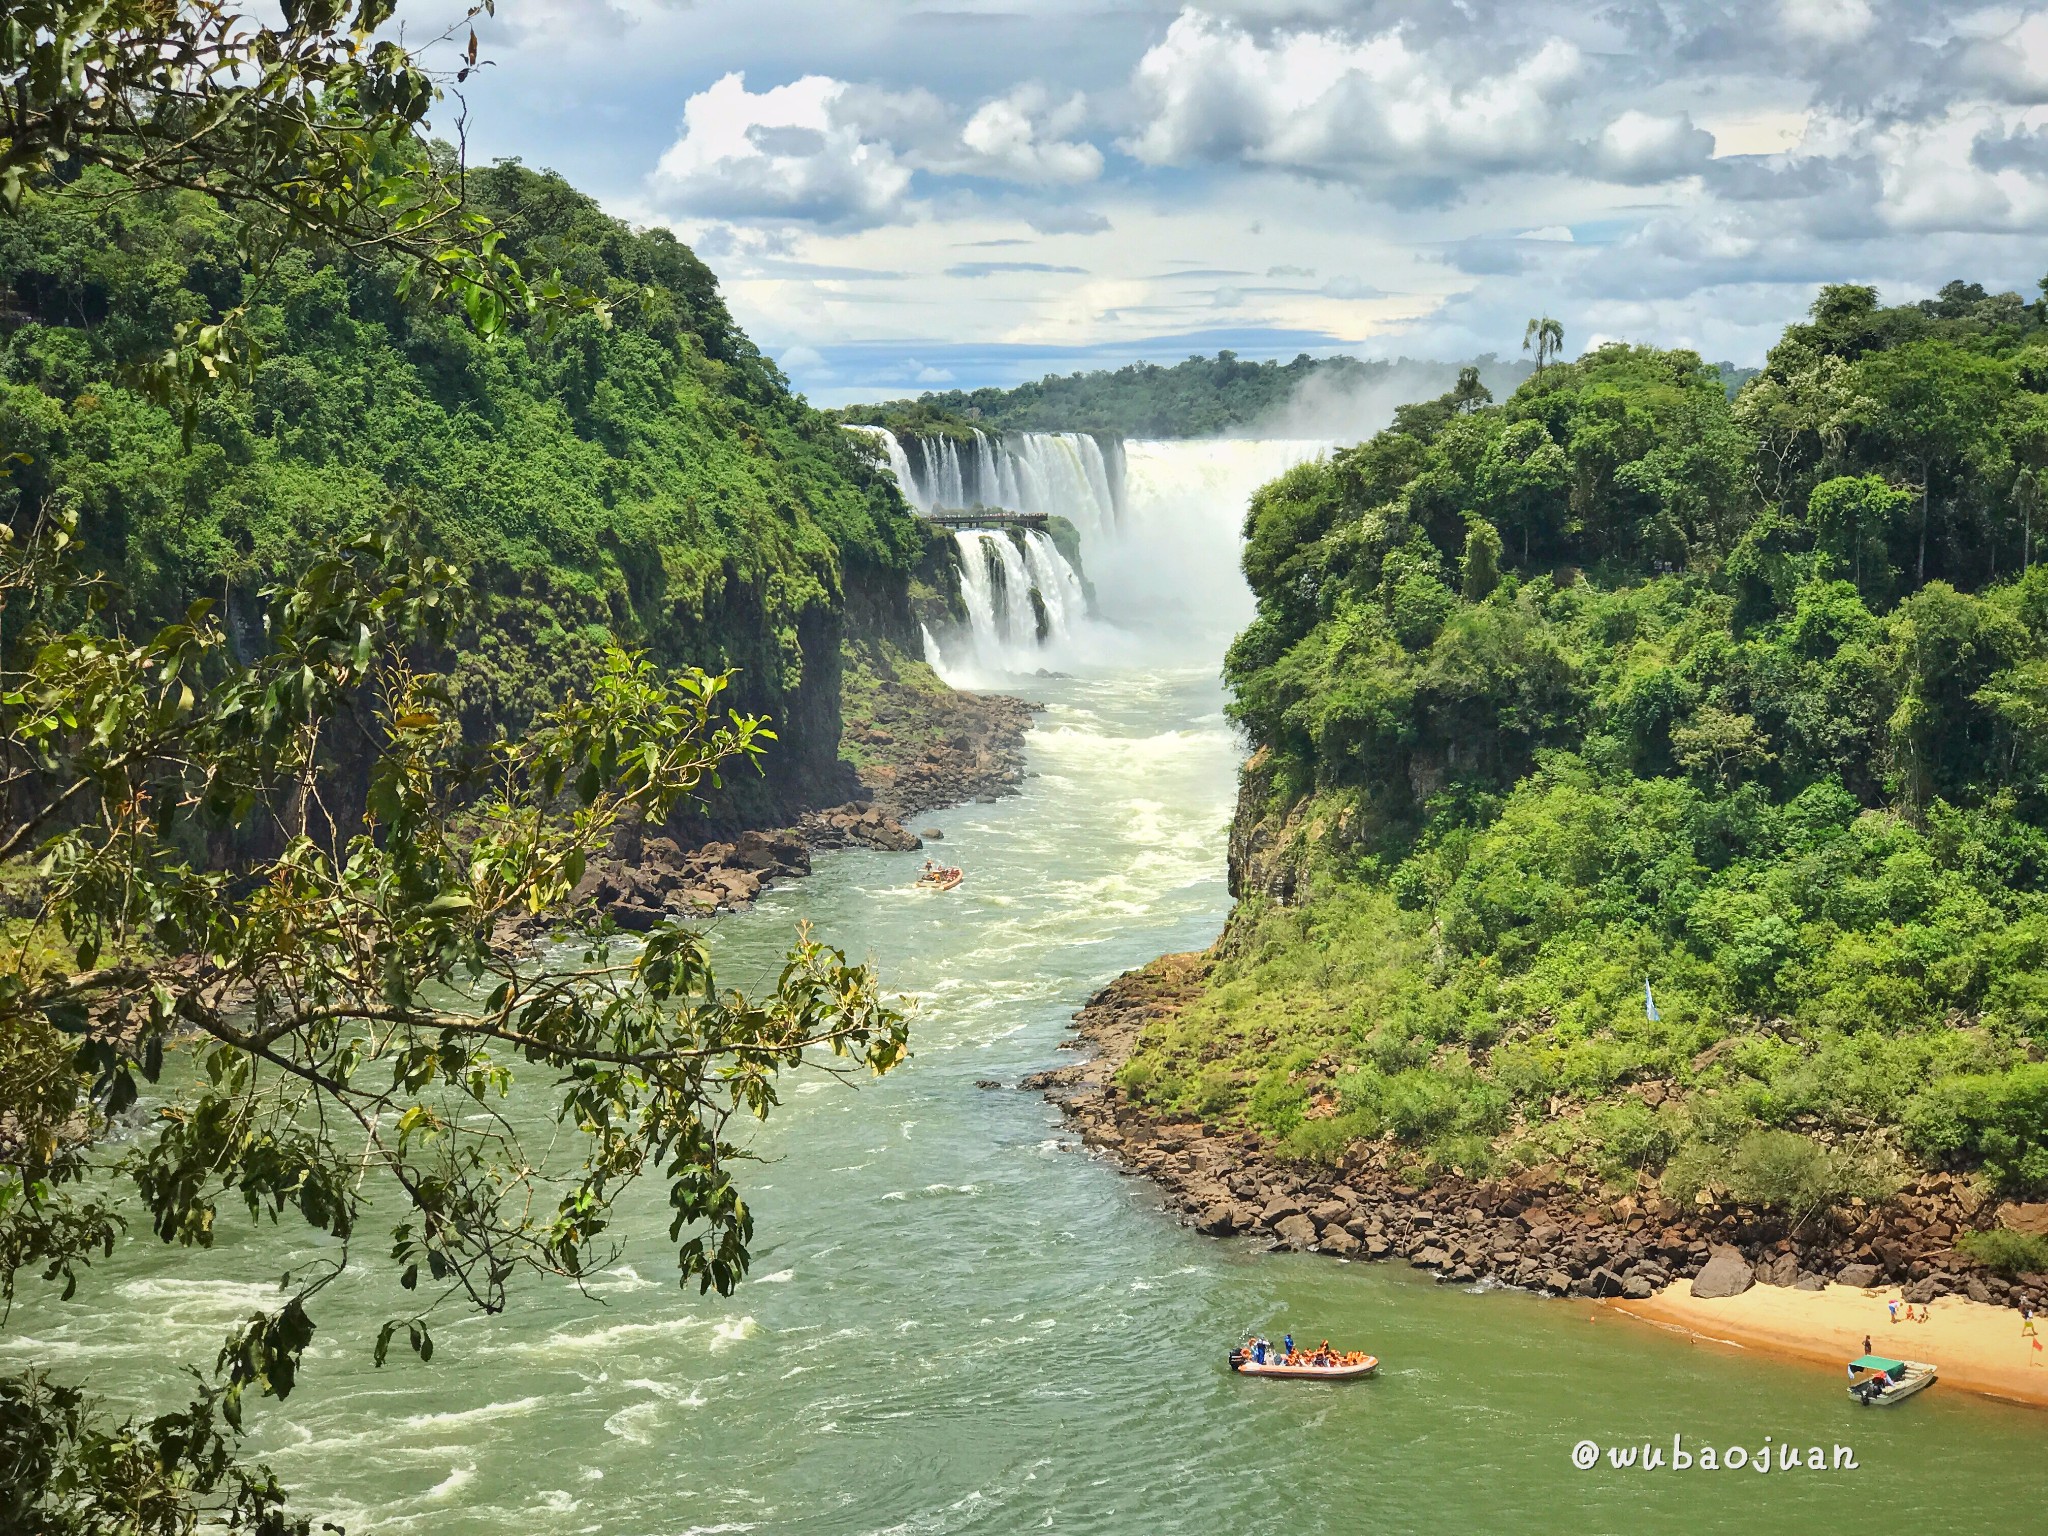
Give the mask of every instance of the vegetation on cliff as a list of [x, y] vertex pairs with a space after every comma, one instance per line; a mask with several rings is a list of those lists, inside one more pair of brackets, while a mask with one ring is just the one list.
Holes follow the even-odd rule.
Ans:
[[[905, 582], [928, 541], [860, 442], [802, 404], [729, 317], [710, 271], [663, 229], [633, 233], [556, 177], [508, 163], [467, 174], [469, 203], [503, 236], [496, 248], [605, 301], [548, 325], [519, 321], [502, 340], [478, 336], [462, 317], [402, 295], [404, 265], [325, 246], [286, 248], [258, 275], [237, 243], [237, 223], [210, 198], [184, 191], [114, 199], [111, 171], [26, 194], [16, 216], [0, 223], [0, 277], [13, 311], [0, 356], [0, 434], [27, 456], [5, 492], [14, 521], [58, 501], [79, 511], [87, 556], [119, 582], [131, 616], [161, 622], [210, 595], [245, 651], [258, 642], [261, 587], [301, 567], [308, 553], [373, 529], [397, 501], [424, 544], [468, 573], [473, 601], [451, 665], [458, 711], [474, 735], [520, 730], [543, 706], [591, 680], [607, 643], [644, 649], [658, 664], [740, 669], [735, 698], [784, 726], [783, 788], [830, 773], [836, 755], [839, 651], [848, 608], [868, 633], [912, 642]], [[129, 364], [168, 345], [176, 326], [237, 310], [260, 353], [247, 389], [221, 389], [199, 405], [190, 452], [181, 452], [179, 414], [135, 387]]]
[[1828, 288], [1735, 401], [1695, 355], [1612, 344], [1541, 372], [1498, 406], [1448, 396], [1404, 410], [1389, 431], [1266, 486], [1248, 513], [1246, 563], [1259, 614], [1229, 653], [1232, 710], [1254, 743], [1232, 852], [1241, 901], [1206, 995], [1144, 1038], [1123, 1081], [1156, 1104], [1256, 1125], [1307, 1156], [1377, 1141], [1418, 1174], [1545, 1165], [1623, 1182], [1650, 1173], [1683, 1196], [1711, 1186], [1781, 1209], [1886, 1190], [1907, 1161], [1974, 1171], [2014, 1195], [2048, 1182], [2048, 574], [2032, 563], [2048, 438], [2048, 316], [2016, 297], [1958, 283], [1923, 305], [1883, 308], [1869, 288]]

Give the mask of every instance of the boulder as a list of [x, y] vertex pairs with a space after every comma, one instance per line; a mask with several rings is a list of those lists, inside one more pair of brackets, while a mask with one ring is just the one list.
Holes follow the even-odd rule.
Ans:
[[1297, 1212], [1280, 1219], [1273, 1227], [1276, 1236], [1289, 1247], [1299, 1250], [1306, 1250], [1315, 1244], [1316, 1238], [1316, 1229], [1308, 1217]]
[[1981, 1303], [1990, 1303], [1994, 1296], [1989, 1286], [1980, 1278], [1973, 1276], [1965, 1282], [1965, 1292], [1970, 1300]]
[[1901, 1300], [1917, 1305], [1929, 1303], [1944, 1291], [1940, 1283], [1932, 1278], [1926, 1278], [1904, 1287], [1901, 1293]]
[[1542, 1288], [1553, 1293], [1562, 1295], [1568, 1291], [1572, 1283], [1571, 1277], [1561, 1269], [1551, 1268], [1540, 1272], [1539, 1281]]
[[1882, 1273], [1876, 1265], [1860, 1263], [1845, 1266], [1836, 1273], [1835, 1282], [1846, 1287], [1864, 1289], [1873, 1287], [1881, 1283]]
[[1219, 1237], [1230, 1236], [1240, 1228], [1238, 1207], [1226, 1202], [1218, 1202], [1205, 1207], [1196, 1220], [1196, 1230], [1206, 1235]]
[[1778, 1287], [1790, 1287], [1797, 1281], [1799, 1273], [1799, 1266], [1796, 1254], [1783, 1254], [1756, 1267], [1755, 1276], [1759, 1282]]
[[1343, 1227], [1333, 1223], [1323, 1228], [1319, 1243], [1320, 1251], [1341, 1257], [1351, 1257], [1360, 1251], [1360, 1241]]
[[1587, 1278], [1589, 1294], [1595, 1297], [1610, 1297], [1625, 1294], [1626, 1283], [1609, 1268], [1596, 1268]]
[[1755, 1276], [1748, 1262], [1738, 1250], [1728, 1245], [1718, 1245], [1713, 1248], [1706, 1264], [1693, 1279], [1690, 1292], [1696, 1298], [1715, 1299], [1743, 1294], [1754, 1284]]
[[1391, 1251], [1391, 1244], [1382, 1236], [1372, 1235], [1363, 1240], [1363, 1246], [1366, 1257], [1373, 1260], [1384, 1260]]
[[2014, 1231], [2033, 1235], [2048, 1236], [2048, 1202], [2036, 1203], [2009, 1202], [1998, 1207], [1996, 1214], [1998, 1224]]
[[1800, 1273], [1794, 1283], [1793, 1288], [1802, 1291], [1821, 1291], [1825, 1289], [1827, 1281], [1818, 1274], [1809, 1271]]
[[1638, 1275], [1631, 1275], [1623, 1281], [1622, 1295], [1625, 1299], [1642, 1300], [1651, 1298], [1655, 1293], [1655, 1288]]
[[1284, 1195], [1275, 1194], [1270, 1198], [1260, 1214], [1260, 1224], [1277, 1230], [1278, 1223], [1288, 1217], [1303, 1214], [1300, 1203]]
[[1449, 1262], [1449, 1255], [1444, 1249], [1431, 1245], [1424, 1245], [1410, 1256], [1413, 1263], [1421, 1267], [1430, 1268], [1441, 1268]]
[[1333, 1199], [1328, 1199], [1319, 1203], [1306, 1213], [1321, 1226], [1344, 1223], [1351, 1217], [1351, 1207], [1340, 1201]]

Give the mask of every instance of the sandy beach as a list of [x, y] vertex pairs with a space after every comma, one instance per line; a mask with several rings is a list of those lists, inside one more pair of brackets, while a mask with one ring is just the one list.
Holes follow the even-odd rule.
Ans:
[[[1938, 1391], [1943, 1386], [2039, 1407], [2048, 1407], [2048, 1339], [2023, 1338], [2021, 1314], [2015, 1310], [1948, 1296], [1912, 1309], [1915, 1320], [1892, 1322], [1888, 1303], [1898, 1300], [1898, 1288], [1862, 1290], [1832, 1284], [1820, 1293], [1759, 1284], [1738, 1296], [1709, 1300], [1692, 1297], [1689, 1280], [1679, 1280], [1646, 1301], [1612, 1301], [1609, 1306], [1648, 1322], [1688, 1333], [1703, 1346], [1753, 1349], [1815, 1362], [1843, 1375], [1846, 1362], [1860, 1354], [1866, 1334], [1878, 1356], [1930, 1361], [1939, 1367]], [[2036, 1323], [2048, 1335], [2048, 1319]]]

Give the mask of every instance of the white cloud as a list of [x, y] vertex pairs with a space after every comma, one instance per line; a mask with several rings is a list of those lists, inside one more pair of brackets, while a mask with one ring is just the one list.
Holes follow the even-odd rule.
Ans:
[[1492, 75], [1472, 67], [1471, 53], [1441, 59], [1410, 47], [1401, 26], [1357, 40], [1335, 31], [1280, 32], [1264, 38], [1195, 10], [1182, 10], [1163, 39], [1140, 59], [1132, 83], [1146, 119], [1126, 147], [1152, 166], [1232, 161], [1381, 186], [1406, 200], [1427, 200], [1434, 181], [1555, 162], [1567, 141], [1561, 108], [1583, 69], [1579, 50], [1564, 40], [1551, 37], [1510, 67]]
[[650, 192], [661, 207], [685, 216], [740, 220], [779, 220], [842, 228], [863, 228], [904, 218], [912, 173], [886, 144], [863, 140], [858, 130], [835, 121], [834, 108], [847, 89], [843, 82], [814, 74], [757, 94], [747, 91], [742, 73], [730, 73], [686, 102], [682, 135], [662, 156], [650, 179]]
[[1670, 180], [1693, 172], [1714, 155], [1714, 136], [1696, 127], [1688, 114], [1656, 116], [1631, 108], [1608, 123], [1596, 143], [1592, 159], [1598, 173], [1606, 179], [1629, 184], [1647, 184]]
[[1078, 94], [1055, 107], [1043, 87], [1027, 86], [979, 106], [960, 132], [960, 143], [976, 159], [970, 164], [974, 172], [1028, 184], [1072, 184], [1095, 180], [1103, 170], [1103, 155], [1094, 145], [1061, 137], [1079, 127], [1085, 115], [1085, 99]]
[[1858, 42], [1875, 27], [1876, 18], [1868, 0], [1783, 0], [1779, 18], [1786, 33], [1800, 41], [1832, 46]]
[[1033, 187], [1078, 184], [1100, 177], [1104, 158], [1093, 144], [1067, 137], [1086, 119], [1086, 99], [1077, 93], [1057, 102], [1044, 87], [1028, 84], [981, 104], [961, 124], [952, 106], [925, 88], [891, 92], [813, 74], [759, 93], [748, 92], [743, 74], [733, 72], [686, 101], [682, 136], [664, 153], [648, 183], [657, 206], [680, 217], [805, 224], [821, 228], [858, 229], [911, 220], [921, 211], [912, 196], [914, 174], [995, 179]]

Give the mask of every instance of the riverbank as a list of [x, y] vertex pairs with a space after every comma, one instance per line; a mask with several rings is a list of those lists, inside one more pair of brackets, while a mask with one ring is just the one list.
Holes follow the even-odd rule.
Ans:
[[1108, 984], [1076, 1016], [1067, 1048], [1083, 1052], [1081, 1061], [1026, 1077], [1019, 1086], [1046, 1092], [1075, 1126], [1086, 1144], [1156, 1183], [1185, 1222], [1206, 1235], [1259, 1237], [1273, 1246], [1346, 1258], [1403, 1258], [1451, 1283], [1493, 1281], [1549, 1294], [1652, 1304], [1714, 1262], [1725, 1287], [1799, 1298], [1826, 1294], [1832, 1280], [1891, 1287], [1888, 1295], [1923, 1305], [1954, 1295], [2018, 1325], [2015, 1307], [2041, 1304], [2042, 1277], [2001, 1278], [1985, 1271], [1951, 1245], [1958, 1232], [1982, 1223], [1985, 1203], [1967, 1184], [1943, 1174], [1922, 1174], [1881, 1207], [1856, 1203], [1795, 1227], [1770, 1214], [1719, 1203], [1681, 1209], [1648, 1184], [1622, 1193], [1560, 1181], [1554, 1169], [1533, 1168], [1507, 1179], [1475, 1181], [1444, 1174], [1419, 1188], [1386, 1145], [1353, 1146], [1335, 1166], [1286, 1159], [1255, 1132], [1165, 1116], [1127, 1094], [1116, 1077], [1148, 1026], [1165, 1020], [1199, 996], [1214, 963], [1208, 954], [1167, 955]]
[[2048, 1407], [2048, 1348], [2021, 1333], [2022, 1321], [2012, 1309], [1949, 1296], [1912, 1308], [1913, 1320], [1892, 1321], [1897, 1288], [1858, 1288], [1834, 1283], [1811, 1293], [1757, 1285], [1739, 1295], [1710, 1299], [1692, 1296], [1690, 1282], [1674, 1282], [1648, 1299], [1615, 1301], [1615, 1308], [1656, 1326], [1680, 1331], [1705, 1347], [1747, 1349], [1826, 1365], [1841, 1373], [1847, 1361], [1862, 1355], [1866, 1336], [1878, 1356], [1930, 1361], [1939, 1366], [1939, 1385], [2037, 1407]]
[[593, 862], [576, 896], [630, 930], [643, 931], [672, 916], [742, 910], [773, 884], [810, 874], [812, 853], [850, 847], [906, 852], [924, 847], [924, 836], [907, 824], [925, 812], [955, 804], [992, 800], [1017, 793], [1023, 782], [1024, 740], [1039, 705], [1005, 695], [967, 693], [948, 688], [922, 664], [902, 665], [871, 652], [849, 670], [841, 744], [842, 764], [857, 795], [841, 803], [807, 811], [793, 825], [692, 842], [685, 822], [673, 817], [669, 829], [624, 829], [609, 856]]

